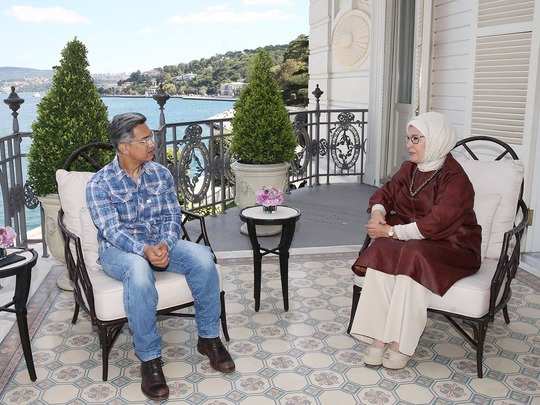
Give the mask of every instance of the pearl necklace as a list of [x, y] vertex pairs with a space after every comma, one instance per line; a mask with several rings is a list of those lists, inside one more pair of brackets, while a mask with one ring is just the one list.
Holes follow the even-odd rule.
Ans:
[[415, 168], [412, 175], [411, 180], [409, 187], [409, 192], [411, 197], [415, 197], [431, 180], [435, 178], [435, 177], [439, 172], [441, 168], [438, 169], [425, 181], [415, 190], [413, 191], [414, 182], [416, 173], [417, 173], [418, 169], [416, 166]]

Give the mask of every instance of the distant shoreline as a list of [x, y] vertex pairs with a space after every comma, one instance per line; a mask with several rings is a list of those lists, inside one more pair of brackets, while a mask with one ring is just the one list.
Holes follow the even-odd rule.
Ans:
[[[214, 101], [227, 101], [229, 102], [238, 100], [237, 98], [218, 96], [198, 96], [176, 95], [171, 95], [170, 98], [178, 98], [190, 100]], [[99, 97], [116, 98], [151, 98], [154, 96], [152, 95], [106, 95], [104, 94]]]

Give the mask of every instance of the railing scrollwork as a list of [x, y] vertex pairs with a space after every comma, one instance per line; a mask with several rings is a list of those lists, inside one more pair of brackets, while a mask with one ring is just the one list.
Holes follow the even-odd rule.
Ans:
[[180, 153], [178, 169], [178, 185], [182, 194], [185, 199], [196, 203], [201, 201], [207, 194], [210, 185], [212, 173], [212, 164], [214, 164], [210, 157], [209, 149], [202, 141], [201, 137], [203, 132], [201, 126], [197, 124], [193, 124], [186, 127], [184, 138], [185, 144], [183, 149]]
[[39, 205], [39, 200], [38, 200], [32, 187], [28, 182], [25, 182], [24, 187], [24, 204], [27, 208], [32, 209], [37, 208]]
[[329, 147], [332, 159], [336, 167], [343, 171], [349, 170], [355, 166], [362, 151], [363, 151], [364, 143], [359, 133], [354, 124], [361, 126], [362, 124], [359, 120], [355, 121], [355, 115], [351, 112], [343, 112], [338, 114], [338, 124], [330, 130], [330, 145]]
[[306, 175], [308, 166], [312, 158], [314, 149], [313, 146], [317, 142], [312, 140], [311, 141], [308, 131], [308, 117], [307, 113], [302, 112], [295, 115], [293, 126], [297, 139], [297, 147], [295, 152], [295, 156], [291, 162], [290, 171], [292, 175], [301, 176]]

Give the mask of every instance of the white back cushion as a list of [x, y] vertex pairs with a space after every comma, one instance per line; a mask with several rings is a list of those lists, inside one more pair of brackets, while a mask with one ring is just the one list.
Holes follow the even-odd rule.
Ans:
[[56, 177], [61, 206], [64, 212], [64, 223], [68, 230], [80, 237], [85, 263], [88, 271], [100, 270], [100, 266], [97, 264], [98, 254], [97, 230], [89, 214], [86, 202], [86, 184], [95, 173], [70, 171], [59, 169], [56, 173]]
[[101, 267], [98, 263], [99, 253], [99, 246], [97, 236], [98, 230], [91, 218], [90, 213], [87, 207], [82, 207], [80, 213], [81, 232], [80, 237], [86, 267], [89, 272], [96, 271], [100, 271]]
[[481, 256], [482, 260], [486, 255], [491, 233], [493, 220], [497, 209], [500, 203], [501, 197], [499, 194], [488, 194], [484, 195], [480, 194], [475, 194], [474, 209], [478, 223], [482, 229]]
[[464, 169], [472, 184], [476, 194], [480, 195], [495, 194], [499, 194], [501, 199], [492, 222], [491, 232], [486, 253], [486, 257], [495, 259], [499, 258], [505, 232], [511, 230], [514, 224], [520, 189], [523, 178], [523, 167], [521, 162], [513, 160], [489, 161], [478, 161], [459, 157], [458, 161]]

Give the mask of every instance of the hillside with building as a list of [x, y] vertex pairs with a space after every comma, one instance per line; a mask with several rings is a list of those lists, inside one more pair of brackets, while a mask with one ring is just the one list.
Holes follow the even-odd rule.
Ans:
[[230, 51], [226, 53], [174, 65], [168, 65], [143, 72], [139, 70], [131, 73], [126, 79], [118, 81], [117, 86], [99, 87], [100, 93], [106, 95], [151, 95], [155, 93], [159, 83], [163, 83], [164, 90], [171, 95], [191, 95], [236, 97], [246, 84], [248, 68], [250, 59], [257, 51], [264, 49], [270, 53], [274, 65], [273, 69], [282, 88], [285, 100], [290, 105], [307, 105], [308, 61], [308, 49], [309, 45], [308, 36], [301, 35], [286, 45], [272, 45], [254, 49], [247, 49], [240, 51]]

